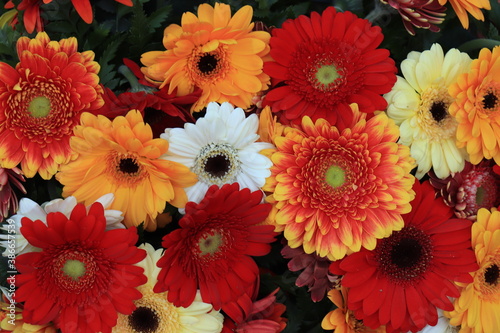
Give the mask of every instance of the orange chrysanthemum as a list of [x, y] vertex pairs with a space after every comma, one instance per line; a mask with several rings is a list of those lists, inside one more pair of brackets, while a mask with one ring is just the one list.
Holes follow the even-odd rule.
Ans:
[[33, 177], [37, 172], [45, 179], [49, 179], [57, 172], [59, 165], [67, 163], [73, 154], [69, 145], [69, 139], [72, 134], [73, 127], [77, 125], [82, 112], [96, 110], [102, 106], [102, 91], [97, 73], [101, 67], [94, 60], [93, 51], [77, 52], [77, 42], [75, 38], [62, 39], [61, 41], [51, 41], [46, 33], [40, 32], [33, 40], [22, 36], [17, 43], [17, 51], [20, 60], [15, 69], [5, 63], [0, 62], [0, 167], [12, 169], [20, 163], [25, 177]]
[[264, 31], [252, 31], [254, 25], [251, 21], [253, 13], [252, 7], [244, 6], [231, 17], [230, 5], [217, 3], [214, 8], [208, 4], [201, 4], [198, 8], [198, 16], [189, 12], [183, 13], [181, 26], [173, 24], [165, 28], [163, 43], [167, 51], [153, 51], [143, 54], [141, 61], [146, 67], [141, 68], [147, 79], [161, 87], [169, 85], [169, 95], [176, 89], [179, 96], [190, 94], [197, 87], [202, 88], [202, 94], [198, 101], [193, 106], [192, 111], [198, 111], [205, 107], [209, 102], [229, 102], [237, 107], [248, 108], [251, 104], [252, 97], [257, 93], [267, 88], [269, 81], [269, 76], [263, 73], [263, 59], [269, 52], [269, 33]]
[[465, 147], [470, 156], [470, 162], [475, 165], [481, 162], [483, 158], [489, 159], [493, 158], [498, 165], [500, 162], [500, 47], [496, 47], [491, 51], [485, 48], [481, 50], [478, 58], [472, 61], [470, 71], [461, 75], [454, 84], [449, 87], [449, 93], [456, 100], [450, 105], [449, 112], [458, 120], [457, 137], [457, 144], [458, 148]]
[[70, 139], [71, 148], [80, 155], [74, 160], [63, 166], [56, 177], [64, 186], [62, 196], [73, 196], [89, 205], [106, 193], [115, 193], [115, 199], [109, 209], [117, 209], [124, 213], [124, 223], [127, 227], [144, 223], [144, 228], [152, 232], [157, 228], [155, 219], [165, 208], [167, 202], [177, 207], [184, 207], [188, 199], [183, 188], [194, 185], [197, 176], [182, 164], [158, 158], [167, 152], [169, 145], [165, 139], [153, 139], [151, 127], [143, 122], [143, 118], [136, 109], [126, 115], [117, 117], [112, 121], [103, 116], [95, 116], [89, 113], [84, 113], [81, 118], [81, 125], [74, 128], [75, 136]]
[[367, 121], [360, 114], [356, 106], [351, 105], [356, 118], [361, 118], [350, 128], [337, 128], [322, 118], [313, 123], [309, 117], [304, 117], [299, 128], [286, 127], [282, 136], [277, 136], [274, 140], [277, 150], [271, 157], [274, 165], [271, 169], [272, 175], [267, 180], [264, 190], [272, 193], [267, 200], [274, 202], [278, 211], [273, 217], [276, 230], [283, 230], [289, 246], [295, 248], [302, 244], [306, 253], [316, 252], [320, 256], [335, 260], [342, 258], [350, 251], [359, 251], [362, 246], [368, 249], [374, 249], [377, 239], [389, 236], [393, 230], [400, 230], [403, 226], [402, 214], [407, 213], [411, 210], [410, 202], [416, 193], [411, 189], [415, 179], [410, 173], [415, 161], [410, 156], [409, 148], [396, 143], [399, 133], [397, 126], [383, 112]]
[[[470, 13], [475, 19], [479, 20], [484, 21], [484, 16], [481, 9], [491, 10], [491, 6], [489, 0], [449, 0], [451, 5], [462, 25], [465, 29], [469, 29], [469, 22], [468, 13]], [[440, 5], [444, 5], [449, 1], [447, 0], [438, 0]]]

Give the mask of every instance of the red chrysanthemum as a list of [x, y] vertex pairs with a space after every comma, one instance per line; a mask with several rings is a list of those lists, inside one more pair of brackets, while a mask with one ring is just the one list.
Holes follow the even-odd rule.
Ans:
[[37, 172], [45, 179], [49, 179], [57, 172], [59, 165], [67, 163], [74, 154], [69, 145], [69, 140], [73, 133], [73, 129], [79, 122], [81, 113], [98, 109], [102, 106], [102, 88], [99, 84], [98, 72], [101, 67], [94, 60], [93, 51], [77, 52], [77, 42], [75, 37], [52, 42], [46, 33], [40, 31], [34, 39], [20, 37], [17, 43], [17, 51], [20, 60], [15, 69], [0, 61], [0, 167], [12, 168], [20, 164], [25, 177], [32, 178]]
[[381, 95], [389, 92], [396, 81], [396, 69], [394, 61], [390, 58], [388, 49], [377, 49], [383, 39], [380, 27], [371, 25], [369, 21], [357, 17], [351, 12], [337, 13], [334, 7], [329, 7], [320, 15], [314, 11], [310, 17], [300, 16], [296, 19], [284, 22], [281, 28], [273, 29], [270, 43], [271, 49], [270, 54], [275, 61], [264, 63], [264, 71], [275, 80], [276, 87], [268, 92], [264, 101], [266, 105], [271, 105], [273, 112], [282, 112], [280, 122], [287, 123], [296, 120], [300, 121], [302, 116], [307, 115], [314, 120], [323, 118], [332, 123], [337, 122], [337, 118], [344, 119], [344, 124], [350, 124], [352, 116], [349, 104], [358, 103], [361, 112], [372, 113], [377, 110], [384, 110], [388, 104]]
[[135, 308], [133, 301], [141, 298], [141, 293], [135, 289], [147, 281], [142, 268], [134, 265], [146, 256], [146, 252], [134, 246], [138, 238], [135, 228], [105, 231], [106, 223], [103, 206], [99, 203], [94, 203], [87, 212], [83, 204], [76, 205], [69, 218], [59, 212], [47, 214], [47, 226], [40, 220], [33, 221], [25, 217], [22, 221], [21, 232], [31, 245], [41, 248], [41, 252], [30, 252], [16, 257], [16, 266], [20, 274], [16, 276], [16, 302], [25, 302], [23, 316], [26, 322], [37, 325], [45, 324], [53, 320], [64, 333], [110, 332], [117, 321], [117, 313], [130, 314]]
[[211, 186], [202, 201], [198, 204], [190, 201], [186, 206], [186, 214], [179, 222], [180, 228], [164, 236], [162, 245], [166, 249], [163, 257], [159, 260], [158, 265], [161, 269], [154, 292], [168, 291], [168, 300], [176, 306], [188, 307], [194, 299], [197, 289], [200, 289], [203, 302], [212, 304], [217, 311], [227, 303], [237, 302], [240, 296], [251, 297], [255, 290], [255, 283], [259, 275], [259, 270], [251, 256], [261, 256], [268, 253], [275, 236], [272, 225], [259, 225], [265, 219], [271, 208], [269, 204], [261, 204], [262, 191], [239, 190], [239, 183], [225, 184], [220, 189], [215, 185]]
[[334, 273], [343, 274], [342, 285], [349, 288], [348, 307], [358, 319], [362, 319], [365, 325], [373, 329], [386, 324], [387, 332], [415, 332], [427, 325], [436, 325], [438, 318], [437, 307], [448, 311], [453, 310], [453, 305], [448, 297], [458, 297], [460, 294], [454, 282], [472, 282], [470, 272], [478, 269], [471, 246], [471, 221], [464, 219], [454, 219], [452, 210], [444, 204], [441, 198], [435, 198], [433, 189], [428, 182], [421, 185], [416, 181], [414, 188], [417, 197], [412, 201], [412, 211], [404, 216], [405, 226], [399, 231], [395, 231], [390, 237], [380, 240], [373, 251], [363, 250], [348, 256], [339, 263], [333, 263], [331, 269]]

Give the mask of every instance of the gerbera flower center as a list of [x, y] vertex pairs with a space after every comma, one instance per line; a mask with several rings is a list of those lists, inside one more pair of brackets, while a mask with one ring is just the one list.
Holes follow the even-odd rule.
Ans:
[[483, 108], [488, 109], [493, 109], [497, 106], [498, 98], [493, 92], [488, 92], [483, 98]]
[[199, 251], [201, 256], [208, 255], [206, 254], [212, 255], [218, 251], [220, 246], [223, 244], [223, 236], [220, 232], [216, 230], [211, 231], [206, 233], [200, 237], [198, 244]]
[[227, 183], [231, 183], [235, 181], [237, 175], [240, 171], [240, 167], [241, 163], [239, 159], [237, 150], [229, 144], [223, 143], [210, 143], [202, 148], [196, 157], [194, 163], [193, 172], [197, 174], [200, 180], [209, 184], [215, 184], [220, 186]]
[[139, 183], [143, 179], [148, 175], [144, 168], [140, 163], [137, 155], [133, 153], [120, 153], [115, 151], [111, 151], [106, 158], [107, 164], [108, 175], [110, 179], [114, 182], [118, 184], [124, 184], [131, 185]]
[[493, 264], [487, 268], [484, 274], [484, 276], [485, 282], [491, 285], [496, 285], [498, 284], [499, 274], [499, 267], [495, 264]]
[[345, 173], [344, 169], [343, 169], [337, 165], [334, 165], [329, 168], [328, 169], [325, 176], [325, 181], [331, 186], [335, 188], [339, 187], [345, 183]]
[[77, 280], [85, 274], [86, 268], [85, 270], [85, 265], [83, 262], [76, 260], [67, 260], [62, 269], [65, 274], [75, 280]]
[[336, 79], [341, 78], [335, 66], [333, 65], [320, 65], [317, 69], [315, 76], [316, 80], [312, 83], [317, 89], [322, 90], [328, 90], [330, 84], [335, 82]]
[[498, 250], [490, 255], [485, 257], [480, 269], [476, 272], [475, 279], [475, 285], [479, 293], [479, 297], [483, 300], [490, 302], [496, 302], [500, 301], [500, 250]]
[[135, 311], [128, 317], [130, 327], [136, 332], [145, 333], [152, 333], [157, 332], [159, 325], [159, 318], [155, 311], [148, 307], [140, 306], [142, 307], [137, 307]]
[[491, 168], [485, 168], [470, 171], [464, 178], [462, 188], [465, 195], [466, 213], [470, 213], [470, 215], [475, 215], [480, 208], [489, 208], [498, 206], [500, 203], [500, 192], [499, 179], [491, 170]]
[[50, 263], [46, 263], [52, 266], [50, 274], [55, 278], [55, 283], [63, 290], [69, 293], [80, 293], [92, 288], [96, 277], [97, 271], [99, 270], [96, 258], [91, 251], [82, 251], [70, 248], [65, 248], [61, 249], [54, 249], [55, 252], [60, 252], [51, 257], [55, 258]]
[[491, 82], [485, 85], [478, 94], [478, 98], [476, 102], [476, 106], [479, 110], [483, 110], [483, 117], [488, 116], [498, 110], [500, 105], [500, 85], [495, 82]]
[[432, 243], [430, 237], [421, 230], [412, 226], [405, 227], [400, 231], [396, 231], [388, 238], [382, 239], [375, 249], [375, 256], [381, 271], [388, 276], [390, 280], [403, 286], [409, 284], [413, 281], [422, 277], [426, 271], [432, 258]]
[[195, 48], [188, 60], [188, 70], [187, 72], [195, 86], [201, 86], [224, 79], [230, 69], [230, 64], [227, 58], [227, 47], [221, 44], [219, 47], [212, 51], [208, 52], [202, 51], [202, 47]]
[[206, 75], [207, 75], [211, 74], [215, 69], [216, 71], [219, 62], [215, 55], [213, 54], [207, 53], [205, 54], [204, 54], [199, 58], [198, 67], [199, 70]]
[[51, 107], [51, 100], [44, 96], [39, 96], [34, 98], [29, 102], [28, 106], [28, 110], [33, 117], [37, 118], [41, 118], [45, 117], [50, 113]]
[[455, 131], [457, 127], [457, 121], [449, 114], [448, 110], [454, 99], [449, 94], [447, 88], [441, 83], [440, 85], [432, 86], [424, 90], [421, 94], [421, 99], [419, 107], [417, 111], [417, 121], [421, 129], [431, 138], [435, 140], [440, 140], [447, 139], [455, 135]]

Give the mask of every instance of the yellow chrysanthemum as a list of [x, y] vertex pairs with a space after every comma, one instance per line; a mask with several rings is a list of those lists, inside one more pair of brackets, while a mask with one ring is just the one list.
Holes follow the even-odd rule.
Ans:
[[374, 249], [377, 239], [387, 237], [395, 230], [400, 230], [403, 226], [402, 214], [408, 213], [411, 209], [409, 202], [414, 199], [415, 193], [412, 188], [415, 179], [410, 173], [414, 165], [414, 159], [410, 157], [409, 147], [395, 143], [399, 136], [399, 131], [396, 125], [383, 113], [377, 115], [367, 121], [361, 117], [356, 105], [350, 105], [359, 121], [349, 128], [340, 129], [321, 119], [313, 123], [309, 117], [303, 117], [301, 126], [297, 128], [288, 127], [284, 129], [283, 135], [273, 138], [277, 149], [271, 156], [274, 165], [271, 169], [272, 175], [267, 180], [263, 190], [273, 193], [266, 199], [276, 205], [277, 211], [272, 217], [277, 231], [283, 230], [289, 246], [295, 248], [302, 245], [306, 254], [315, 252], [320, 256], [335, 260], [343, 258], [347, 253], [359, 251], [362, 246], [368, 249]]
[[169, 85], [168, 93], [172, 93], [176, 88], [178, 96], [183, 96], [193, 92], [196, 87], [201, 88], [202, 94], [199, 99], [193, 106], [193, 111], [198, 111], [205, 107], [209, 102], [229, 102], [237, 107], [246, 108], [250, 106], [252, 98], [255, 94], [266, 89], [269, 83], [269, 76], [263, 72], [263, 58], [269, 54], [269, 33], [264, 31], [252, 31], [254, 25], [251, 21], [253, 13], [252, 7], [244, 6], [231, 17], [230, 5], [217, 3], [214, 8], [208, 4], [201, 4], [198, 8], [198, 16], [189, 12], [183, 13], [181, 25], [173, 24], [165, 28], [163, 41], [166, 51], [153, 51], [143, 54], [141, 61], [145, 66], [142, 70], [148, 80], [161, 86]]
[[120, 210], [125, 214], [123, 223], [127, 226], [139, 225], [142, 221], [146, 230], [156, 230], [156, 216], [163, 211], [167, 202], [177, 207], [184, 207], [188, 199], [183, 189], [196, 183], [196, 176], [187, 167], [175, 162], [158, 159], [161, 155], [167, 152], [169, 145], [165, 139], [153, 139], [151, 127], [143, 122], [141, 114], [133, 109], [125, 117], [119, 116], [112, 121], [103, 116], [95, 116], [89, 113], [84, 113], [81, 118], [81, 125], [75, 127], [70, 143], [72, 149], [79, 154], [78, 158], [62, 167], [56, 177], [64, 185], [63, 196], [73, 195], [80, 201], [90, 204], [106, 193], [114, 193], [115, 199], [109, 208]]
[[333, 333], [386, 333], [385, 325], [376, 329], [372, 329], [364, 325], [362, 321], [356, 319], [353, 312], [347, 308], [347, 301], [348, 289], [343, 287], [340, 289], [333, 289], [328, 292], [328, 298], [334, 303], [337, 308], [326, 315], [322, 321], [321, 325], [324, 330], [333, 330]]
[[449, 111], [451, 115], [455, 117], [458, 122], [457, 135], [457, 147], [465, 147], [470, 156], [471, 164], [479, 164], [483, 158], [489, 159], [493, 158], [497, 164], [500, 164], [500, 47], [496, 47], [491, 51], [485, 48], [481, 50], [478, 59], [472, 60], [470, 72], [462, 74], [457, 80], [457, 82], [449, 87], [449, 93], [455, 100], [450, 106]]
[[148, 279], [147, 283], [137, 288], [143, 294], [142, 298], [134, 302], [137, 308], [129, 315], [119, 314], [117, 324], [111, 332], [116, 333], [157, 332], [194, 333], [218, 333], [222, 330], [224, 318], [220, 312], [214, 310], [211, 304], [202, 302], [199, 291], [194, 301], [188, 308], [174, 306], [172, 303], [168, 302], [166, 292], [160, 293], [156, 293], [152, 290], [157, 281], [158, 274], [161, 270], [157, 266], [158, 260], [162, 257], [163, 249], [155, 250], [150, 244], [146, 243], [138, 247], [147, 251], [147, 257], [137, 265], [145, 269], [144, 274]]
[[[468, 12], [477, 20], [484, 21], [484, 16], [481, 9], [491, 10], [491, 5], [489, 0], [449, 0], [452, 7], [464, 28], [467, 29], [469, 28], [469, 23]], [[439, 0], [439, 4], [444, 5], [449, 1], [447, 0]]]
[[466, 155], [465, 149], [459, 149], [456, 145], [456, 131], [458, 124], [454, 117], [449, 114], [448, 108], [454, 99], [448, 94], [448, 87], [457, 80], [458, 75], [469, 71], [471, 60], [467, 54], [454, 49], [449, 50], [445, 55], [439, 44], [433, 44], [431, 49], [423, 52], [410, 52], [407, 58], [400, 64], [404, 78], [398, 76], [397, 82], [390, 92], [384, 96], [388, 103], [387, 114], [400, 128], [400, 137], [399, 142], [410, 147], [412, 157], [416, 159], [418, 166], [416, 176], [420, 180], [432, 167], [438, 178], [445, 178], [453, 172], [459, 172], [464, 168]]
[[490, 211], [484, 208], [479, 210], [477, 217], [477, 222], [472, 225], [472, 248], [474, 249], [479, 269], [475, 272], [471, 274], [474, 278], [473, 282], [467, 285], [463, 286], [460, 297], [455, 300], [454, 305], [455, 309], [451, 312], [445, 312], [445, 315], [450, 318], [450, 324], [455, 325], [461, 325], [460, 333], [487, 333], [500, 332], [500, 220], [500, 211], [494, 208]]

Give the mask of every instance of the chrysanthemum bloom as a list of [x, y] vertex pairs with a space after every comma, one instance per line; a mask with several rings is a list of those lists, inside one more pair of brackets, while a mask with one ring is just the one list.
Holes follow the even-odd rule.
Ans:
[[[70, 218], [71, 213], [77, 204], [76, 197], [70, 196], [63, 200], [58, 198], [40, 205], [28, 198], [22, 198], [19, 203], [19, 208], [16, 214], [9, 218], [15, 226], [15, 233], [8, 236], [9, 230], [12, 226], [5, 225], [0, 225], [0, 230], [6, 231], [7, 236], [0, 234], [0, 246], [6, 250], [1, 254], [8, 257], [8, 240], [14, 236], [15, 242], [15, 251], [16, 255], [36, 251], [40, 251], [40, 248], [30, 245], [28, 241], [20, 231], [22, 224], [22, 219], [26, 217], [32, 220], [38, 220], [47, 225], [47, 214], [52, 213], [59, 212]], [[104, 213], [106, 221], [106, 230], [119, 229], [125, 228], [122, 223], [123, 219], [122, 212], [117, 210], [112, 210], [108, 209], [114, 199], [114, 195], [110, 193], [98, 198], [95, 202], [102, 204], [105, 210]], [[87, 210], [91, 207], [88, 205]]]
[[324, 330], [333, 330], [334, 333], [385, 333], [385, 327], [381, 326], [375, 329], [372, 329], [364, 325], [362, 321], [355, 318], [353, 312], [347, 308], [347, 301], [346, 301], [348, 292], [347, 288], [342, 288], [338, 289], [331, 289], [328, 293], [328, 298], [333, 302], [336, 307], [336, 309], [328, 313], [323, 319], [321, 325]]
[[258, 225], [265, 219], [270, 209], [270, 204], [261, 204], [262, 191], [251, 192], [248, 188], [239, 190], [238, 183], [224, 185], [220, 188], [215, 185], [209, 188], [204, 199], [198, 204], [190, 201], [186, 206], [186, 214], [179, 222], [180, 228], [164, 236], [162, 246], [166, 249], [164, 255], [157, 264], [161, 269], [154, 292], [168, 291], [168, 300], [176, 306], [186, 307], [192, 304], [198, 288], [200, 289], [203, 302], [212, 304], [216, 310], [231, 302], [236, 302], [241, 295], [252, 296], [260, 271], [251, 256], [261, 256], [268, 253], [275, 236], [272, 225]]
[[168, 85], [168, 94], [176, 90], [178, 95], [182, 96], [191, 93], [197, 87], [202, 88], [202, 95], [191, 109], [198, 112], [210, 102], [229, 102], [237, 107], [248, 108], [251, 104], [252, 97], [257, 93], [266, 89], [270, 80], [268, 75], [263, 72], [263, 62], [265, 57], [269, 52], [269, 33], [264, 31], [252, 31], [254, 25], [251, 21], [253, 13], [252, 7], [244, 6], [231, 16], [230, 6], [226, 4], [216, 3], [214, 7], [208, 4], [201, 4], [198, 8], [198, 16], [189, 12], [183, 13], [181, 25], [172, 24], [165, 29], [163, 41], [166, 51], [153, 51], [142, 54], [141, 62], [146, 66], [142, 70], [147, 78], [161, 87]]
[[0, 61], [0, 167], [12, 168], [21, 163], [21, 169], [26, 177], [32, 177], [38, 172], [44, 180], [50, 178], [57, 172], [59, 165], [69, 162], [73, 153], [69, 145], [69, 140], [73, 133], [73, 127], [78, 124], [81, 113], [99, 108], [102, 104], [102, 89], [98, 83], [99, 79], [97, 75], [100, 67], [98, 63], [93, 61], [94, 55], [93, 51], [77, 52], [77, 42], [75, 37], [52, 42], [46, 33], [40, 32], [33, 40], [22, 36], [17, 43], [17, 50], [20, 60], [15, 69]]
[[0, 168], [0, 214], [2, 217], [6, 217], [16, 211], [18, 206], [18, 202], [16, 194], [13, 189], [14, 187], [21, 192], [27, 194], [22, 182], [26, 181], [25, 180], [20, 169], [15, 167], [11, 169]]
[[162, 255], [163, 249], [155, 250], [150, 244], [146, 243], [138, 247], [147, 251], [147, 257], [136, 265], [144, 268], [144, 273], [147, 278], [147, 282], [137, 288], [142, 294], [142, 298], [133, 302], [137, 307], [131, 314], [127, 315], [119, 314], [117, 324], [112, 331], [114, 333], [135, 333], [139, 332], [178, 333], [218, 333], [222, 331], [224, 317], [217, 311], [213, 310], [212, 305], [202, 302], [200, 293], [198, 292], [193, 303], [188, 308], [178, 307], [167, 301], [167, 293], [153, 293], [154, 284], [156, 284], [158, 275], [160, 271], [156, 264]]
[[443, 180], [436, 177], [432, 171], [429, 173], [431, 185], [435, 188], [446, 204], [454, 209], [455, 215], [460, 218], [467, 218], [475, 222], [477, 213], [480, 208], [484, 208], [489, 209], [500, 205], [500, 175], [497, 175], [493, 170], [491, 161], [483, 161], [477, 165], [473, 165], [467, 161], [464, 168], [461, 172], [451, 175]]
[[143, 269], [133, 265], [146, 257], [146, 252], [134, 246], [138, 239], [136, 228], [105, 231], [106, 224], [103, 206], [99, 203], [94, 203], [87, 212], [84, 204], [78, 204], [72, 212], [69, 219], [62, 213], [48, 213], [47, 224], [27, 218], [23, 218], [21, 232], [32, 245], [40, 248], [42, 252], [30, 252], [16, 257], [16, 267], [20, 273], [16, 278], [17, 289], [15, 294], [17, 302], [24, 302], [23, 316], [28, 323], [40, 325], [53, 321], [64, 332], [82, 333], [93, 332], [110, 332], [117, 321], [117, 313], [130, 314], [135, 308], [133, 301], [142, 297], [136, 287], [146, 282], [146, 278], [143, 274]]
[[280, 121], [286, 123], [295, 120], [299, 123], [302, 116], [307, 115], [314, 119], [325, 118], [331, 123], [337, 122], [337, 118], [344, 119], [344, 124], [349, 124], [352, 118], [352, 112], [348, 104], [357, 103], [361, 112], [372, 113], [377, 110], [384, 110], [388, 104], [381, 95], [390, 91], [396, 80], [396, 68], [388, 50], [377, 48], [383, 39], [380, 27], [371, 25], [369, 21], [359, 18], [350, 12], [337, 13], [333, 6], [326, 9], [321, 15], [315, 12], [311, 13], [311, 17], [301, 16], [296, 19], [284, 22], [281, 28], [273, 29], [270, 43], [271, 49], [270, 54], [274, 60], [264, 64], [264, 71], [275, 80], [276, 87], [267, 93], [264, 100], [264, 105], [270, 105], [273, 112], [283, 112]]
[[[373, 328], [385, 325], [388, 332], [415, 332], [428, 325], [436, 325], [438, 319], [437, 308], [445, 310], [453, 310], [453, 305], [448, 297], [458, 297], [460, 294], [455, 282], [468, 282], [473, 281], [469, 273], [477, 269], [474, 254], [470, 247], [471, 227], [472, 221], [452, 218], [453, 212], [443, 202], [441, 198], [435, 198], [432, 186], [426, 182], [421, 185], [417, 181], [414, 187], [417, 194], [412, 203], [412, 211], [404, 215], [405, 225], [400, 231], [396, 231], [389, 237], [378, 241], [376, 248], [372, 252], [365, 249], [348, 256], [339, 263], [333, 263], [331, 269], [335, 273], [339, 274], [343, 273], [342, 286], [349, 287], [348, 308], [354, 312], [356, 318], [362, 319], [366, 326]], [[340, 267], [340, 271], [336, 270], [336, 265]]]
[[[290, 247], [295, 248], [302, 245], [306, 253], [316, 253], [331, 260], [341, 259], [350, 251], [359, 251], [362, 246], [373, 250], [377, 239], [389, 236], [393, 230], [399, 230], [404, 226], [401, 214], [408, 213], [411, 208], [409, 203], [414, 197], [412, 186], [415, 179], [410, 173], [415, 161], [409, 156], [409, 148], [396, 143], [399, 133], [397, 126], [382, 113], [368, 120], [361, 119], [350, 128], [339, 129], [322, 118], [314, 122], [307, 116], [303, 118], [299, 128], [286, 127], [283, 134], [274, 138], [277, 150], [271, 157], [274, 164], [271, 169], [272, 175], [266, 181], [265, 191], [272, 193], [268, 199], [275, 202], [277, 210], [273, 223], [278, 231], [284, 230], [284, 235]], [[354, 104], [352, 113], [360, 115]]]
[[221, 333], [229, 333], [233, 332], [242, 333], [250, 332], [269, 333], [277, 333], [281, 332], [286, 328], [287, 322], [286, 318], [281, 317], [286, 310], [286, 306], [276, 302], [276, 294], [279, 289], [277, 289], [267, 296], [257, 301], [254, 301], [247, 317], [241, 323], [235, 323], [228, 318], [227, 317], [224, 323], [224, 327]]
[[460, 332], [469, 333], [477, 333], [500, 332], [500, 323], [498, 314], [500, 310], [500, 212], [495, 208], [488, 210], [483, 208], [478, 211], [477, 220], [472, 226], [472, 247], [475, 252], [477, 262], [479, 269], [471, 274], [473, 279], [470, 284], [462, 284], [463, 288], [460, 295], [455, 301], [453, 311], [444, 313], [450, 319], [450, 324], [462, 326]]
[[313, 301], [318, 302], [324, 298], [328, 290], [332, 289], [334, 285], [340, 282], [339, 277], [330, 273], [328, 269], [331, 263], [327, 258], [321, 257], [316, 254], [309, 254], [305, 253], [302, 247], [291, 248], [287, 245], [280, 251], [284, 258], [291, 259], [287, 265], [288, 269], [292, 272], [302, 271], [295, 282], [298, 287], [308, 286], [307, 287]]
[[478, 164], [484, 158], [489, 159], [493, 158], [497, 164], [500, 164], [500, 53], [500, 47], [495, 47], [492, 52], [484, 47], [480, 52], [478, 58], [472, 61], [470, 71], [459, 76], [456, 82], [449, 87], [449, 93], [455, 100], [450, 106], [449, 113], [457, 119], [458, 125], [456, 138], [458, 147], [466, 147], [472, 164]]
[[190, 172], [188, 168], [178, 163], [159, 159], [161, 155], [167, 152], [169, 145], [167, 141], [159, 138], [153, 140], [151, 127], [143, 122], [141, 114], [136, 110], [132, 110], [125, 117], [119, 116], [112, 121], [103, 116], [95, 116], [89, 113], [82, 114], [81, 124], [74, 129], [75, 135], [71, 139], [71, 148], [80, 155], [75, 160], [63, 166], [56, 177], [64, 185], [63, 196], [74, 195], [78, 200], [89, 204], [105, 193], [115, 193], [115, 199], [110, 207], [124, 212], [124, 222], [126, 226], [138, 225], [144, 222], [144, 228], [151, 231], [156, 229], [155, 217], [164, 210], [167, 202], [176, 207], [183, 207], [188, 200], [183, 189], [196, 183], [196, 175]]
[[403, 23], [406, 29], [411, 35], [415, 35], [414, 27], [428, 29], [433, 32], [439, 32], [440, 28], [436, 24], [441, 24], [444, 20], [446, 8], [439, 3], [438, 0], [381, 0], [381, 2], [389, 5], [398, 11], [402, 18]]
[[459, 75], [468, 71], [470, 67], [471, 59], [466, 53], [462, 53], [455, 49], [451, 49], [444, 55], [441, 46], [437, 44], [433, 44], [430, 50], [422, 52], [410, 52], [407, 58], [400, 64], [404, 77], [399, 77], [391, 92], [384, 96], [388, 102], [387, 115], [400, 126], [400, 138], [399, 142], [410, 147], [412, 156], [416, 159], [418, 167], [416, 177], [420, 179], [432, 168], [439, 178], [446, 178], [452, 172], [459, 172], [464, 168], [464, 164], [467, 154], [465, 149], [460, 149], [455, 145], [458, 122], [449, 114], [449, 107], [454, 100], [448, 92], [448, 87], [456, 81]]
[[272, 144], [264, 142], [256, 142], [259, 138], [257, 132], [259, 124], [258, 116], [254, 113], [245, 118], [246, 114], [241, 108], [234, 108], [230, 103], [224, 103], [220, 106], [216, 103], [209, 103], [205, 117], [197, 119], [196, 124], [187, 123], [183, 128], [166, 129], [160, 137], [169, 142], [169, 148], [167, 153], [160, 158], [183, 164], [198, 176], [198, 182], [192, 186], [185, 189], [189, 201], [197, 203], [201, 201], [209, 187], [213, 185], [221, 186], [229, 183], [238, 182], [242, 188], [249, 188], [252, 192], [260, 189], [265, 183], [266, 178], [270, 176], [271, 160], [259, 152], [264, 149], [273, 148]]
[[[449, 0], [452, 7], [464, 28], [467, 29], [469, 28], [469, 23], [468, 12], [477, 20], [484, 21], [484, 16], [481, 9], [491, 10], [491, 5], [489, 0]], [[445, 5], [448, 1], [448, 0], [438, 0], [441, 5]]]

